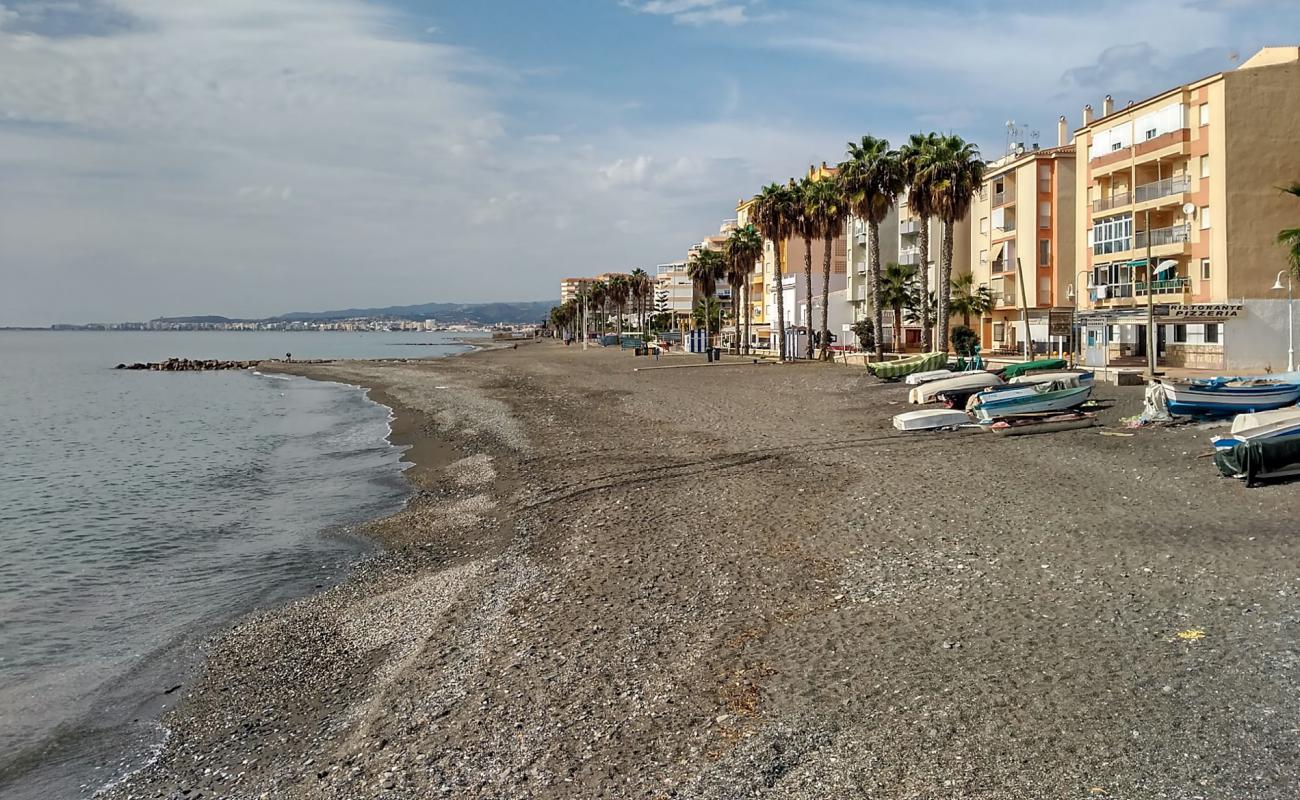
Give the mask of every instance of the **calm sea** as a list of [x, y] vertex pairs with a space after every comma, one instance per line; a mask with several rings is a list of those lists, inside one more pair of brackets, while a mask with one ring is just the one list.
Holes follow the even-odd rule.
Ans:
[[264, 333], [127, 333], [0, 332], [0, 684], [0, 797], [53, 798], [85, 796], [149, 757], [165, 737], [157, 715], [182, 694], [163, 691], [191, 679], [201, 639], [241, 614], [283, 602], [339, 580], [369, 545], [349, 532], [357, 523], [398, 510], [407, 496], [399, 450], [387, 443], [390, 414], [353, 387], [244, 372], [164, 373], [113, 371], [118, 362], [153, 361], [172, 357], [250, 359], [294, 354], [295, 358], [437, 357], [467, 350], [446, 334]]

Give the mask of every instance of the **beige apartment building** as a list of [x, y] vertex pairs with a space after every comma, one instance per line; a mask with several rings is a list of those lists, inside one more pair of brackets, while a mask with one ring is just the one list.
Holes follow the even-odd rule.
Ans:
[[[1010, 154], [987, 165], [983, 188], [972, 206], [971, 241], [973, 284], [989, 288], [994, 307], [979, 320], [971, 320], [985, 352], [1026, 354], [1032, 341], [1034, 353], [1065, 353], [1070, 347], [1069, 333], [1052, 332], [1050, 324], [1053, 309], [1064, 312], [1067, 325], [1073, 302], [1076, 249], [1075, 245], [1076, 149], [1067, 142], [1068, 132], [1063, 116], [1059, 121], [1058, 146], [1047, 149], [1016, 147]], [[959, 316], [953, 323], [966, 321]]]
[[1077, 194], [1082, 200], [1076, 226], [1075, 260], [1086, 273], [1088, 290], [1081, 300], [1083, 359], [1091, 366], [1146, 363], [1148, 293], [1155, 308], [1159, 365], [1244, 371], [1285, 368], [1287, 343], [1286, 293], [1272, 290], [1278, 271], [1287, 267], [1284, 251], [1275, 243], [1278, 230], [1297, 224], [1295, 202], [1277, 189], [1300, 179], [1300, 148], [1297, 144], [1297, 123], [1300, 119], [1300, 47], [1266, 47], [1234, 70], [1218, 73], [1118, 109], [1108, 96], [1098, 119], [1085, 107], [1083, 125], [1077, 132]]
[[[928, 237], [927, 270], [927, 291], [937, 299], [943, 240], [943, 221], [932, 215], [926, 226], [911, 208], [905, 195], [899, 195], [896, 207], [897, 263], [920, 270], [920, 241], [922, 237]], [[960, 276], [971, 273], [971, 248], [972, 212], [954, 224], [951, 280], [957, 280]], [[892, 341], [893, 311], [885, 308], [884, 317], [885, 336], [888, 347], [899, 352], [915, 351], [921, 349], [922, 327], [916, 314], [905, 314], [902, 329], [903, 341], [900, 346]], [[889, 262], [882, 249], [882, 275]], [[882, 224], [882, 245], [885, 237], [885, 226]]]

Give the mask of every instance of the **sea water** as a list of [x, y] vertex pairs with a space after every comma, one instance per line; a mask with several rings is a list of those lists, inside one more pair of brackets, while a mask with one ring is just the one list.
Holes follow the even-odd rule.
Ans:
[[338, 581], [370, 545], [352, 533], [358, 523], [399, 510], [407, 495], [400, 452], [387, 441], [390, 413], [354, 387], [244, 371], [171, 373], [117, 371], [114, 364], [176, 357], [246, 359], [278, 357], [436, 357], [466, 350], [445, 334], [58, 332], [0, 332], [0, 797], [17, 798], [83, 797], [148, 759], [166, 737], [158, 715], [183, 693], [166, 691], [192, 678], [202, 640], [243, 613], [270, 607]]

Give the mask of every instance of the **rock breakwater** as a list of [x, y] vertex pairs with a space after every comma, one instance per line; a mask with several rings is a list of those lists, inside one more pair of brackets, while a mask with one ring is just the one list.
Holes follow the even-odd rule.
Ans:
[[235, 360], [171, 358], [161, 362], [138, 362], [130, 364], [120, 363], [116, 365], [116, 369], [133, 370], [166, 371], [195, 371], [240, 370], [254, 368], [262, 364], [263, 360], [249, 360], [245, 361]]

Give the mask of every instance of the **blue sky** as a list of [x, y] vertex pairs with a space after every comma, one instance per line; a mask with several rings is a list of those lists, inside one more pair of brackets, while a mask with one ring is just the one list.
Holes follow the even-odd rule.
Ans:
[[897, 141], [916, 130], [952, 130], [976, 141], [990, 158], [1002, 152], [1009, 118], [1054, 144], [1057, 114], [1077, 125], [1083, 105], [1111, 92], [1119, 104], [1231, 66], [1263, 45], [1300, 42], [1300, 4], [1292, 0], [1054, 0], [1023, 6], [992, 2], [837, 0], [428, 0], [0, 0], [0, 324], [147, 318], [162, 314], [217, 313], [258, 316], [289, 310], [431, 301], [550, 298], [560, 277], [647, 265], [677, 258], [730, 214], [737, 198], [822, 160], [839, 160], [846, 140], [870, 132]]

